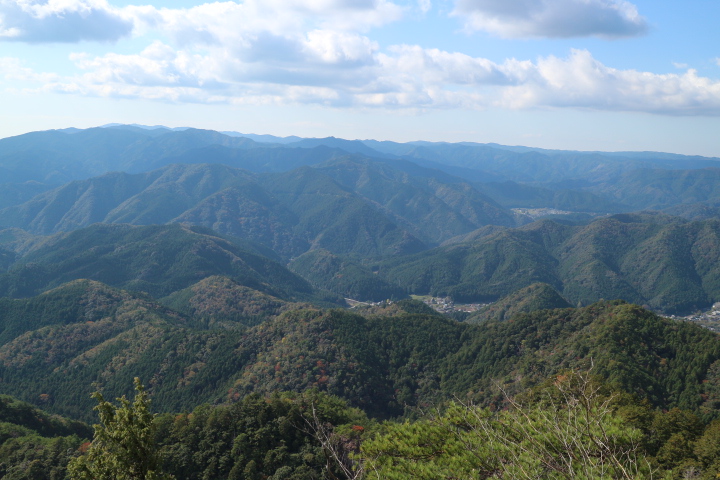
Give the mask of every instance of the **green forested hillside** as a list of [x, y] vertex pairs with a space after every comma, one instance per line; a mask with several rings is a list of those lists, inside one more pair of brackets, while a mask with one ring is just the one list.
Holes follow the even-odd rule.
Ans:
[[[0, 393], [10, 393], [53, 412], [92, 422], [91, 392], [100, 389], [107, 399], [129, 393], [134, 376], [144, 377], [156, 412], [177, 412], [157, 418], [157, 440], [166, 470], [182, 478], [238, 478], [239, 471], [309, 477], [333, 467], [314, 429], [346, 425], [340, 433], [358, 449], [365, 427], [376, 429], [361, 411], [348, 409], [344, 401], [376, 418], [418, 417], [452, 399], [505, 410], [509, 398], [521, 393], [532, 400], [532, 388], [550, 378], [565, 379], [567, 369], [592, 370], [611, 388], [636, 395], [617, 404], [632, 426], [643, 431], [643, 451], [661, 468], [674, 468], [681, 459], [696, 459], [703, 468], [709, 468], [714, 454], [707, 450], [671, 450], [670, 439], [675, 433], [686, 435], [684, 442], [700, 442], [704, 423], [720, 416], [720, 336], [698, 326], [662, 318], [642, 308], [618, 301], [597, 303], [585, 308], [562, 308], [514, 314], [476, 324], [454, 322], [408, 299], [361, 316], [341, 309], [325, 310], [308, 307], [279, 313], [290, 305], [215, 276], [165, 300], [185, 311], [182, 315], [148, 298], [83, 279], [28, 299], [3, 299], [0, 308]], [[31, 444], [39, 471], [64, 467], [71, 456], [79, 455], [80, 437], [54, 427], [68, 424], [34, 413], [12, 421], [22, 427], [0, 425], [0, 430], [15, 432], [0, 448], [13, 468], [26, 468]], [[543, 302], [551, 292], [548, 286], [534, 286], [528, 293]], [[268, 314], [258, 326], [242, 325], [260, 309]], [[538, 396], [528, 408], [549, 408]], [[0, 420], [10, 411], [0, 398]], [[392, 423], [381, 431], [385, 436], [400, 427]], [[314, 407], [321, 422], [312, 424]], [[53, 456], [61, 446], [66, 455]], [[712, 445], [710, 436], [701, 445]]]
[[292, 303], [239, 284], [227, 277], [219, 276], [213, 276], [204, 279], [185, 289], [175, 292], [160, 300], [163, 304], [180, 312], [184, 313], [210, 328], [224, 327], [229, 328], [236, 328], [238, 323], [242, 325], [254, 325], [289, 310], [310, 307], [306, 304]]
[[204, 278], [214, 275], [226, 275], [243, 285], [274, 295], [290, 299], [310, 298], [314, 291], [309, 284], [275, 261], [237, 245], [206, 230], [189, 228], [178, 225], [137, 227], [126, 225], [98, 224], [87, 228], [51, 238], [38, 248], [26, 254], [6, 273], [0, 276], [0, 294], [15, 297], [31, 296], [74, 279], [87, 278], [103, 282], [109, 285], [146, 292], [158, 298], [189, 286]]
[[86, 424], [49, 414], [25, 402], [21, 402], [12, 397], [3, 395], [0, 399], [0, 474], [3, 479], [11, 480], [60, 479], [65, 478], [68, 461], [81, 454], [81, 445], [92, 436], [92, 429]]
[[499, 321], [508, 320], [517, 314], [533, 312], [540, 310], [564, 308], [573, 307], [552, 286], [542, 283], [536, 283], [508, 295], [470, 315], [466, 321], [473, 323], [488, 320], [495, 320]]
[[326, 248], [335, 252], [364, 257], [383, 256], [420, 251], [425, 248], [424, 244], [409, 232], [391, 220], [378, 206], [366, 201], [359, 195], [335, 182], [332, 178], [315, 169], [306, 166], [290, 172], [264, 177], [264, 184], [269, 191], [299, 217], [299, 221], [292, 229], [299, 233], [315, 247]]
[[720, 168], [716, 167], [710, 168], [683, 170], [640, 169], [626, 172], [611, 182], [602, 183], [591, 188], [592, 191], [600, 192], [637, 210], [646, 209], [662, 209], [677, 205], [685, 205], [704, 202], [717, 202], [720, 198]]
[[[534, 235], [526, 233], [531, 228], [538, 228], [536, 223], [533, 227], [517, 230], [502, 230], [473, 242], [442, 247], [408, 257], [398, 257], [387, 260], [380, 264], [379, 272], [384, 278], [405, 288], [408, 293], [425, 294], [436, 296], [451, 296], [457, 301], [491, 301], [536, 282], [547, 283], [560, 290], [562, 284], [555, 267], [558, 262], [545, 248], [544, 243], [537, 243]], [[563, 235], [567, 227], [547, 222], [547, 226]]]
[[288, 268], [318, 287], [353, 299], [375, 301], [405, 297], [406, 295], [402, 289], [385, 281], [366, 267], [348, 258], [335, 255], [326, 250], [316, 249], [308, 252], [295, 259], [289, 264]]
[[405, 288], [410, 293], [451, 296], [458, 300], [493, 300], [536, 282], [548, 283], [574, 304], [587, 304], [603, 298], [609, 299], [620, 298], [671, 313], [693, 311], [720, 299], [720, 273], [717, 269], [717, 253], [720, 248], [720, 223], [716, 220], [689, 222], [677, 218], [658, 215], [634, 215], [624, 214], [598, 220], [586, 226], [567, 226], [548, 221], [541, 221], [515, 230], [505, 230], [482, 236], [478, 240], [443, 247], [409, 257], [390, 259], [379, 265], [382, 277]]
[[260, 302], [279, 311], [286, 307], [265, 296], [254, 293], [241, 314], [237, 305], [227, 306], [228, 293], [211, 294], [207, 291], [218, 287], [234, 293], [233, 302], [249, 292], [220, 279], [206, 281], [204, 289], [185, 299], [186, 311], [199, 316], [181, 315], [152, 301], [88, 281], [75, 282], [31, 299], [3, 300], [0, 346], [0, 393], [12, 393], [29, 402], [44, 398], [46, 409], [87, 420], [90, 388], [101, 388], [111, 397], [127, 392], [135, 375], [146, 379], [160, 411], [191, 408], [201, 402], [240, 398], [252, 392], [299, 391], [316, 388], [338, 396], [378, 417], [401, 415], [406, 408], [438, 401], [454, 395], [490, 403], [496, 398], [495, 381], [516, 392], [564, 368], [583, 367], [592, 359], [596, 372], [628, 391], [643, 395], [662, 408], [679, 406], [713, 416], [716, 408], [715, 375], [719, 378], [720, 340], [717, 335], [694, 325], [663, 319], [638, 307], [617, 302], [596, 304], [582, 309], [545, 310], [475, 325], [452, 321], [436, 314], [396, 312], [363, 316], [341, 310], [304, 309], [288, 311], [248, 329], [239, 323]]
[[513, 214], [458, 179], [445, 175], [434, 179], [427, 170], [414, 165], [408, 173], [379, 162], [346, 157], [314, 168], [303, 167], [290, 172], [259, 175], [221, 165], [174, 165], [150, 172], [137, 174], [113, 173], [85, 180], [78, 180], [43, 193], [21, 204], [0, 210], [0, 226], [21, 228], [36, 234], [48, 234], [85, 227], [96, 222], [144, 225], [178, 222], [204, 226], [225, 234], [261, 243], [288, 258], [318, 246], [343, 254], [374, 257], [417, 251], [425, 248], [424, 242], [437, 243], [487, 224], [515, 225]]
[[407, 169], [393, 168], [396, 164], [375, 162], [360, 158], [349, 157], [322, 164], [316, 168], [355, 192], [381, 205], [413, 227], [412, 233], [428, 243], [438, 243], [448, 238], [488, 224], [497, 225], [514, 226], [516, 222], [511, 213], [461, 180], [439, 172], [420, 168], [416, 166], [408, 173]]

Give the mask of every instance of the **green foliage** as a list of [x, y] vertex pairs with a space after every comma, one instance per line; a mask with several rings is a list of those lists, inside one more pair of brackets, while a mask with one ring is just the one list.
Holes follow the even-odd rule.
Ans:
[[343, 310], [306, 309], [285, 312], [253, 327], [236, 328], [232, 322], [250, 318], [233, 316], [271, 300], [223, 279], [214, 279], [186, 300], [208, 320], [186, 317], [149, 300], [88, 281], [75, 282], [32, 299], [2, 301], [5, 307], [0, 314], [0, 359], [1, 393], [14, 393], [26, 401], [41, 402], [51, 411], [87, 420], [91, 405], [88, 396], [95, 387], [114, 397], [129, 393], [127, 387], [137, 375], [152, 379], [149, 385], [158, 412], [191, 410], [198, 403], [239, 399], [252, 392], [299, 391], [315, 388], [340, 397], [378, 417], [394, 417], [411, 411], [414, 407], [456, 396], [487, 404], [499, 403], [495, 381], [512, 393], [526, 389], [563, 368], [580, 368], [593, 358], [596, 372], [628, 391], [649, 398], [654, 405], [664, 408], [681, 407], [711, 419], [717, 415], [717, 375], [720, 358], [720, 342], [716, 335], [695, 325], [663, 319], [638, 307], [617, 302], [606, 302], [580, 309], [545, 310], [475, 325], [448, 320], [417, 301], [405, 300], [357, 314]]
[[453, 403], [443, 413], [425, 418], [414, 423], [390, 424], [382, 434], [363, 444], [361, 453], [368, 463], [368, 470], [381, 478], [396, 479], [417, 478], [421, 479], [456, 478], [478, 479], [501, 478], [525, 479], [540, 478], [555, 479], [578, 478], [628, 479], [647, 478], [650, 470], [638, 451], [642, 433], [625, 422], [612, 410], [612, 399], [601, 394], [599, 386], [590, 378], [573, 374], [561, 376], [543, 393], [542, 398], [529, 406], [511, 402], [510, 409], [494, 412], [474, 406]]
[[568, 308], [572, 306], [551, 286], [541, 283], [536, 283], [511, 294], [486, 307], [481, 308], [479, 311], [470, 315], [467, 321], [471, 323], [475, 323], [487, 320], [495, 320], [499, 321], [508, 320], [519, 313], [527, 313], [541, 310], [563, 308]]
[[136, 377], [135, 382], [136, 395], [132, 403], [124, 397], [118, 399], [120, 405], [116, 406], [105, 400], [100, 392], [95, 392], [92, 396], [99, 403], [95, 408], [102, 423], [94, 425], [94, 438], [84, 455], [72, 460], [68, 466], [69, 478], [75, 480], [171, 480], [173, 476], [162, 473], [159, 467], [159, 461], [154, 444], [154, 416], [149, 409], [149, 400], [140, 380]]
[[322, 478], [323, 472], [329, 470], [330, 474], [338, 474], [336, 467], [328, 463], [322, 448], [311, 427], [312, 411], [317, 412], [319, 421], [330, 426], [367, 427], [368, 421], [362, 412], [348, 408], [345, 403], [336, 398], [311, 391], [302, 395], [274, 394], [269, 397], [250, 395], [233, 404], [220, 406], [200, 406], [188, 414], [173, 415], [169, 414], [158, 417], [156, 438], [164, 461], [164, 469], [180, 480], [211, 479], [257, 479], [261, 478], [306, 480]]
[[215, 276], [206, 278], [186, 289], [176, 292], [161, 300], [163, 304], [197, 319], [209, 327], [225, 327], [230, 328], [239, 324], [247, 326], [255, 325], [289, 310], [307, 307], [307, 305], [291, 303], [238, 284], [227, 277]]
[[0, 293], [14, 297], [31, 296], [74, 279], [87, 278], [118, 287], [146, 292], [158, 298], [190, 286], [200, 280], [213, 275], [224, 275], [245, 286], [273, 295], [288, 298], [312, 298], [313, 291], [309, 284], [275, 261], [240, 247], [210, 232], [201, 232], [179, 225], [134, 227], [127, 225], [110, 225], [98, 224], [81, 230], [55, 237], [41, 247], [24, 256], [8, 273], [0, 276]]
[[398, 287], [390, 284], [375, 274], [368, 268], [350, 259], [333, 254], [327, 250], [317, 249], [308, 252], [293, 260], [289, 265], [289, 269], [301, 276], [317, 287], [357, 300], [374, 302], [405, 297], [405, 293]]
[[60, 417], [50, 415], [28, 404], [7, 396], [0, 396], [0, 477], [9, 480], [55, 480], [64, 479], [68, 462], [77, 455], [84, 438], [90, 437], [91, 430], [87, 425]]
[[720, 271], [714, 259], [720, 250], [720, 221], [685, 222], [677, 218], [658, 215], [631, 215], [627, 214], [601, 219], [585, 226], [568, 226], [545, 220], [512, 230], [507, 229], [480, 236], [471, 242], [450, 245], [411, 256], [388, 259], [380, 263], [379, 272], [382, 277], [404, 288], [408, 293], [450, 296], [457, 301], [478, 301], [495, 300], [537, 282], [548, 283], [573, 304], [587, 305], [602, 299], [621, 299], [670, 313], [693, 312], [720, 299]]

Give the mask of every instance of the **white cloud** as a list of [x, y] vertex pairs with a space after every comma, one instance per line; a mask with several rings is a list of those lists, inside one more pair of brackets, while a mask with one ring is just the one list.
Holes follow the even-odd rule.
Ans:
[[244, 41], [262, 32], [290, 37], [316, 29], [330, 29], [338, 31], [358, 32], [399, 20], [406, 9], [388, 0], [253, 0], [206, 3], [190, 8], [157, 8], [150, 5], [138, 6], [114, 7], [105, 0], [0, 0], [0, 40], [36, 43], [94, 41], [114, 41], [134, 33], [140, 34], [154, 29], [168, 35], [179, 45], [226, 44], [231, 41]]
[[0, 0], [0, 40], [11, 41], [21, 41], [31, 43], [60, 42], [77, 42], [85, 40], [100, 41], [114, 41], [130, 34], [133, 28], [133, 22], [127, 18], [117, 9], [110, 7], [105, 0]]
[[205, 44], [209, 45], [236, 42], [243, 44], [262, 34], [291, 38], [316, 29], [349, 32], [359, 32], [399, 20], [405, 12], [403, 8], [386, 0], [247, 0], [241, 3], [228, 1], [203, 4], [189, 9], [175, 9], [131, 6], [125, 9], [126, 14], [134, 17], [140, 28], [156, 29], [170, 36], [176, 44], [183, 45]]
[[208, 3], [188, 9], [158, 9], [151, 7], [128, 7], [126, 13], [137, 19], [138, 30], [151, 29], [164, 33], [176, 47], [187, 51], [202, 52], [218, 76], [237, 82], [257, 82], [286, 85], [323, 86], [345, 84], [352, 86], [367, 80], [364, 68], [375, 63], [378, 45], [360, 33], [369, 28], [397, 20], [402, 16], [404, 9], [388, 0], [247, 0], [243, 3], [229, 2]]
[[373, 55], [378, 49], [377, 43], [371, 41], [366, 37], [354, 34], [348, 34], [324, 30], [315, 30], [308, 33], [307, 38], [303, 43], [303, 49], [310, 58], [315, 58], [317, 62], [328, 64], [354, 66], [366, 65], [374, 62]]
[[575, 49], [567, 59], [561, 59], [553, 56], [541, 59], [533, 66], [536, 74], [534, 80], [506, 88], [498, 105], [515, 108], [542, 107], [568, 107], [618, 111], [633, 111], [677, 115], [720, 115], [720, 81], [698, 76], [696, 71], [691, 69], [683, 74], [657, 74], [632, 70], [620, 70], [608, 67], [593, 58], [589, 51]]
[[635, 6], [624, 0], [456, 0], [453, 15], [463, 18], [467, 31], [482, 30], [502, 37], [515, 38], [541, 37], [558, 38], [594, 36], [608, 38], [617, 38], [641, 35], [647, 31], [648, 25]]
[[256, 57], [239, 58], [229, 49], [211, 49], [204, 55], [188, 53], [158, 42], [136, 55], [109, 54], [101, 57], [75, 55], [73, 59], [84, 74], [51, 82], [43, 88], [47, 90], [88, 95], [134, 97], [180, 102], [259, 104], [316, 104], [325, 106], [406, 109], [455, 108], [480, 109], [492, 107], [512, 109], [564, 108], [643, 112], [670, 115], [720, 115], [720, 81], [700, 76], [692, 69], [680, 74], [660, 74], [611, 68], [594, 59], [587, 50], [574, 50], [567, 58], [545, 57], [534, 62], [511, 59], [499, 64], [483, 58], [415, 46], [395, 46], [383, 52], [365, 37], [318, 30], [307, 35], [286, 58], [275, 57], [266, 62]]
[[120, 55], [111, 53], [101, 57], [90, 58], [85, 54], [74, 54], [70, 57], [80, 69], [90, 72], [83, 76], [84, 83], [99, 85], [128, 85], [147, 86], [200, 87], [216, 84], [215, 79], [206, 75], [207, 70], [202, 67], [205, 59], [182, 52], [176, 52], [170, 47], [160, 42], [155, 42], [137, 55]]
[[[208, 3], [188, 9], [160, 9], [150, 6], [111, 7], [103, 0], [0, 0], [0, 35], [23, 41], [98, 39], [111, 40], [132, 30], [139, 35], [146, 29], [166, 36], [137, 54], [71, 55], [79, 74], [67, 78], [35, 72], [14, 58], [0, 61], [0, 73], [8, 84], [15, 82], [29, 88], [82, 95], [156, 99], [175, 102], [283, 104], [287, 103], [403, 109], [450, 108], [574, 108], [678, 114], [720, 115], [720, 83], [690, 69], [683, 73], [663, 74], [614, 69], [596, 61], [588, 51], [572, 51], [567, 58], [547, 57], [535, 61], [509, 59], [501, 63], [459, 53], [399, 44], [383, 50], [363, 32], [370, 28], [399, 19], [406, 10], [388, 0], [254, 0]], [[465, 12], [470, 23], [485, 19], [484, 28], [506, 36], [625, 35], [641, 32], [646, 25], [631, 3], [610, 0], [457, 0], [455, 12]], [[92, 30], [85, 24], [96, 18], [108, 20]], [[43, 33], [42, 27], [56, 25], [67, 20], [68, 25]], [[429, 0], [420, 0], [415, 6], [430, 6]], [[78, 30], [71, 35], [65, 31], [73, 24]], [[103, 25], [109, 30], [97, 33]]]

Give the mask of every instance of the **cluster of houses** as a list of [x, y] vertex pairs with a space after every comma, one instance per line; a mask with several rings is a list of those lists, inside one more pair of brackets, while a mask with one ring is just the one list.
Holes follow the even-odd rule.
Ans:
[[680, 317], [672, 315], [670, 318], [688, 321], [696, 323], [716, 333], [720, 333], [720, 302], [716, 302], [712, 307], [710, 311], [689, 315], [684, 317]]
[[426, 297], [422, 299], [424, 303], [437, 311], [441, 313], [448, 313], [460, 311], [463, 312], [474, 312], [478, 310], [482, 307], [489, 304], [476, 303], [472, 304], [457, 304], [449, 297]]

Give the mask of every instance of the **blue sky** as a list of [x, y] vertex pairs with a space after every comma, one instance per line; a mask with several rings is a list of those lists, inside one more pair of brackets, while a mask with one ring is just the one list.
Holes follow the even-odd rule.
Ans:
[[720, 4], [717, 0], [653, 1], [595, 0], [253, 0], [207, 3], [185, 0], [142, 2], [111, 0], [0, 0], [0, 137], [49, 128], [88, 127], [114, 122], [187, 126], [252, 133], [390, 140], [474, 141], [580, 150], [653, 150], [720, 157]]

